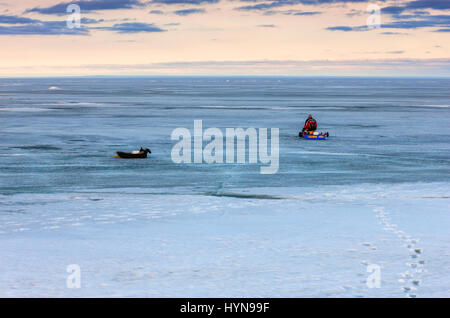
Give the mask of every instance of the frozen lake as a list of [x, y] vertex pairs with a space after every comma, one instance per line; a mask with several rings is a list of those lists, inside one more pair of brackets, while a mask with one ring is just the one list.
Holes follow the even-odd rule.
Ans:
[[[184, 297], [447, 297], [450, 293], [449, 207], [450, 191], [450, 79], [338, 78], [163, 78], [94, 78], [0, 79], [0, 292], [0, 296], [88, 297], [105, 296]], [[278, 174], [261, 175], [258, 164], [173, 164], [170, 155], [173, 144], [169, 134], [177, 127], [192, 129], [195, 119], [201, 119], [205, 127], [280, 128], [280, 164]], [[330, 132], [330, 139], [320, 142], [301, 140], [296, 136], [309, 112], [318, 120], [319, 130]], [[120, 160], [113, 157], [116, 150], [130, 151], [142, 146], [151, 148], [152, 153], [147, 160]], [[76, 263], [81, 271], [81, 289], [71, 289], [66, 287], [67, 267]], [[369, 288], [366, 283], [373, 265], [380, 269], [380, 288]]]

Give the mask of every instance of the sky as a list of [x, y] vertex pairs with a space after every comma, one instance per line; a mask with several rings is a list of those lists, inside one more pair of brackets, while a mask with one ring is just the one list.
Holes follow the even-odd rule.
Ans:
[[359, 76], [450, 76], [450, 0], [188, 0], [87, 0], [67, 2], [59, 0], [0, 0], [0, 77], [48, 76], [129, 75], [214, 75]]

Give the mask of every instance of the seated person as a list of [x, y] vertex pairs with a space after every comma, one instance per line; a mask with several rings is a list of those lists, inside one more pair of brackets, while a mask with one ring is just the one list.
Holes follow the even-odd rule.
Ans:
[[310, 132], [314, 132], [317, 128], [317, 124], [316, 120], [311, 116], [313, 115], [308, 115], [308, 117], [305, 122], [304, 127], [302, 131], [303, 134]]

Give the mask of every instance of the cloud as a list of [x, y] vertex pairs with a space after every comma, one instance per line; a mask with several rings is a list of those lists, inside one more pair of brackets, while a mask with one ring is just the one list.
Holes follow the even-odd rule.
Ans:
[[61, 3], [51, 6], [42, 8], [38, 7], [26, 10], [25, 12], [28, 13], [33, 12], [42, 14], [55, 15], [63, 15], [67, 14], [66, 9], [71, 4], [76, 4], [80, 6], [82, 12], [106, 10], [127, 9], [131, 9], [137, 7], [141, 7], [145, 5], [139, 0], [81, 0], [83, 1], [65, 2]]
[[165, 13], [164, 12], [160, 10], [152, 10], [148, 13], [153, 14], [161, 15]]
[[0, 35], [88, 35], [90, 30], [82, 25], [103, 23], [103, 19], [98, 20], [94, 19], [82, 18], [80, 22], [83, 27], [68, 29], [66, 20], [60, 21], [44, 21], [36, 19], [32, 19], [25, 17], [16, 16], [0, 15], [0, 24], [4, 24], [0, 26]]
[[[450, 27], [450, 23], [446, 20], [449, 18], [441, 19], [437, 18], [436, 20], [434, 16], [431, 16], [430, 19], [415, 20], [405, 21], [396, 21], [389, 23], [382, 24], [379, 28], [386, 29], [417, 29], [422, 28], [445, 27]], [[325, 29], [332, 31], [343, 31], [347, 32], [354, 31], [368, 31], [372, 29], [365, 25], [359, 26], [338, 26], [328, 27]]]
[[449, 28], [450, 26], [450, 15], [442, 14], [433, 14], [423, 9], [442, 10], [450, 10], [450, 0], [416, 0], [412, 1], [408, 1], [399, 6], [391, 6], [383, 8], [381, 12], [390, 14], [395, 21], [383, 25], [384, 28], [411, 29], [430, 27]]
[[34, 23], [23, 25], [4, 26], [0, 26], [0, 35], [89, 35], [89, 30], [85, 28], [78, 28], [68, 29], [66, 21], [41, 21], [38, 23]]
[[269, 10], [264, 12], [264, 15], [270, 15], [281, 14], [285, 15], [304, 16], [311, 16], [320, 14], [323, 12], [315, 11], [310, 11], [292, 10]]
[[[381, 28], [388, 29], [408, 29], [431, 28], [438, 28], [440, 29], [435, 31], [450, 29], [450, 15], [444, 14], [433, 14], [422, 9], [446, 10], [450, 9], [450, 0], [416, 0], [403, 3], [401, 6], [389, 6], [381, 9], [382, 13], [391, 15], [393, 21], [381, 24]], [[343, 31], [347, 32], [352, 31], [366, 31], [371, 29], [366, 26], [335, 26], [331, 27], [328, 27], [327, 30], [336, 31]]]
[[450, 0], [415, 0], [413, 1], [404, 2], [402, 5], [396, 6], [388, 6], [381, 9], [382, 13], [392, 15], [396, 19], [404, 20], [411, 19], [424, 18], [427, 16], [431, 16], [431, 19], [435, 19], [432, 17], [436, 17], [436, 15], [429, 15], [431, 14], [423, 9], [442, 10], [450, 10]]
[[267, 10], [279, 7], [286, 5], [288, 5], [282, 2], [274, 1], [276, 2], [266, 3], [260, 3], [255, 5], [251, 5], [243, 6], [236, 8], [236, 10], [245, 11], [260, 11]]
[[[256, 0], [240, 0], [240, 2], [251, 3], [260, 2], [260, 3], [238, 7], [235, 9], [242, 11], [262, 11], [280, 7], [287, 6], [291, 6], [301, 4], [314, 6], [327, 5], [335, 3], [363, 3], [372, 1], [370, 0], [260, 0], [262, 1]], [[384, 2], [385, 0], [379, 0]]]
[[383, 32], [380, 34], [387, 35], [410, 35], [407, 33], [397, 32], [393, 32], [387, 31], [389, 32]]
[[220, 1], [218, 0], [153, 0], [150, 2], [154, 3], [165, 4], [169, 5], [184, 4], [190, 4], [194, 5], [205, 4], [209, 3], [209, 4], [213, 3], [217, 3]]
[[264, 24], [262, 25], [257, 25], [257, 27], [270, 28], [275, 28], [277, 27], [273, 24]]
[[350, 17], [359, 16], [365, 15], [366, 13], [366, 12], [362, 10], [350, 9], [352, 10], [348, 13], [346, 15]]
[[450, 1], [446, 0], [417, 0], [406, 3], [403, 7], [408, 10], [423, 9], [446, 10], [450, 9]]
[[205, 13], [206, 11], [203, 9], [197, 8], [193, 8], [191, 9], [186, 9], [174, 11], [173, 13], [180, 16], [184, 16], [201, 13]]
[[111, 27], [102, 27], [92, 28], [95, 29], [113, 31], [114, 31], [121, 34], [144, 33], [161, 32], [166, 32], [166, 30], [160, 28], [152, 24], [142, 23], [136, 22], [134, 23], [125, 23], [115, 24]]
[[[418, 9], [446, 10], [450, 9], [450, 1], [446, 1], [447, 8], [445, 5], [438, 6], [435, 2], [433, 6], [433, 1], [426, 2], [430, 7], [426, 7], [424, 2], [423, 7], [414, 6], [410, 5], [414, 2], [406, 3], [401, 6], [388, 6], [381, 9], [382, 14], [389, 14], [397, 18], [411, 18], [415, 16], [427, 15], [431, 14], [427, 11]], [[411, 12], [413, 13], [403, 14], [406, 12]]]
[[450, 27], [450, 15], [432, 15], [428, 16], [423, 16], [419, 19], [407, 20], [396, 21], [382, 25], [383, 28], [407, 29], [413, 29], [429, 27]]
[[[450, 76], [450, 59], [421, 59], [391, 58], [389, 59], [376, 59], [330, 60], [254, 60], [232, 61], [209, 61], [152, 63], [134, 64], [98, 64], [80, 65], [75, 67], [59, 66], [45, 66], [45, 70], [76, 69], [79, 74], [80, 71], [101, 74], [137, 74], [149, 75], [153, 74], [212, 75], [286, 75], [298, 76], [305, 75], [369, 76]], [[23, 66], [24, 71], [30, 72], [29, 66]], [[0, 67], [0, 70], [10, 69], [13, 67]], [[14, 66], [14, 70], [20, 69]]]
[[308, 11], [304, 12], [297, 12], [292, 14], [298, 16], [305, 16], [316, 15], [321, 14], [321, 12], [315, 11]]
[[82, 18], [80, 22], [82, 27], [69, 29], [66, 21], [45, 21], [25, 18], [23, 17], [0, 15], [0, 23], [5, 24], [11, 24], [6, 26], [2, 25], [0, 27], [0, 35], [89, 35], [91, 30], [103, 30], [112, 31], [123, 34], [139, 33], [144, 32], [163, 32], [167, 31], [152, 24], [133, 22], [119, 23], [112, 26], [96, 27], [90, 26], [84, 27], [87, 25], [98, 24], [105, 21], [104, 19], [97, 20], [95, 19]]
[[106, 21], [103, 19], [99, 19], [99, 20], [87, 18], [81, 18], [81, 22], [80, 20], [81, 25], [86, 24], [96, 24]]
[[314, 69], [318, 67], [325, 67], [332, 68], [337, 67], [342, 68], [342, 66], [360, 68], [358, 67], [371, 68], [380, 66], [383, 67], [419, 67], [424, 66], [433, 67], [445, 67], [450, 72], [450, 59], [406, 59], [375, 59], [369, 60], [365, 59], [357, 60], [281, 60], [255, 60], [233, 61], [221, 61], [169, 62], [132, 65], [92, 65], [86, 66], [91, 68], [142, 69], [171, 68], [182, 68], [205, 67], [212, 69], [219, 67], [227, 68], [232, 67], [242, 68], [253, 67], [264, 67], [262, 68], [272, 67], [275, 69], [281, 66], [289, 68], [291, 67], [299, 69]]
[[336, 26], [334, 27], [327, 27], [327, 30], [334, 31], [346, 31], [344, 32], [354, 31], [354, 27], [344, 26]]
[[0, 23], [3, 24], [24, 24], [37, 23], [41, 22], [40, 20], [32, 19], [24, 17], [2, 15], [1, 15], [0, 16]]
[[404, 7], [394, 6], [389, 6], [381, 9], [382, 14], [386, 14], [397, 15], [401, 14], [405, 9]]
[[[411, 1], [405, 1], [400, 5], [392, 5], [382, 8], [382, 13], [391, 15], [394, 19], [394, 22], [383, 25], [384, 28], [411, 29], [425, 27], [440, 27], [443, 33], [450, 26], [444, 21], [445, 17], [441, 16], [433, 16], [427, 10], [431, 9], [436, 10], [446, 10], [450, 9], [450, 0], [415, 0]], [[287, 6], [292, 6], [300, 4], [314, 6], [318, 6], [339, 3], [343, 4], [354, 3], [370, 3], [372, 0], [239, 0], [240, 3], [247, 3], [247, 5], [237, 7], [235, 10], [260, 12], [264, 15], [272, 15], [276, 14], [295, 15], [303, 16], [320, 14], [321, 12], [318, 11], [292, 12], [296, 10], [275, 10]], [[326, 29], [333, 31], [342, 31], [346, 32], [371, 30], [364, 26], [333, 26]], [[350, 16], [361, 15], [364, 11], [353, 10], [348, 15]], [[382, 0], [378, 1], [388, 3], [388, 0]], [[426, 16], [432, 16], [427, 19]], [[403, 20], [404, 22], [396, 21]]]

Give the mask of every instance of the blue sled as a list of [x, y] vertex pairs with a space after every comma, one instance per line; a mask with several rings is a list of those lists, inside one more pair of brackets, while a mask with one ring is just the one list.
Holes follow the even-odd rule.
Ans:
[[306, 134], [302, 134], [300, 131], [299, 136], [299, 137], [303, 137], [304, 139], [315, 140], [326, 140], [328, 138], [329, 134], [328, 133], [318, 134], [320, 135]]

